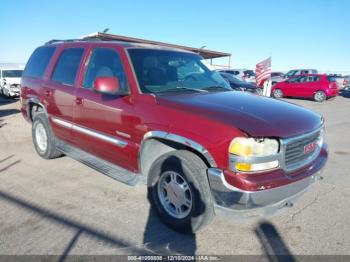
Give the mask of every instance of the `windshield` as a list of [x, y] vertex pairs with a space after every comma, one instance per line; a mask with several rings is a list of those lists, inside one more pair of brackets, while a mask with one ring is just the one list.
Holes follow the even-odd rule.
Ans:
[[23, 70], [3, 70], [2, 73], [2, 77], [7, 78], [20, 78], [22, 75]]
[[288, 72], [287, 72], [286, 76], [290, 77], [295, 75], [298, 71], [296, 70], [292, 70]]
[[208, 68], [201, 60], [202, 58], [197, 54], [165, 50], [147, 49], [130, 49], [129, 53], [136, 75], [140, 88], [143, 93], [158, 93], [170, 91], [178, 91], [180, 92], [210, 89], [212, 87], [217, 87], [223, 89], [230, 89], [230, 87], [226, 81], [221, 77], [219, 73]]

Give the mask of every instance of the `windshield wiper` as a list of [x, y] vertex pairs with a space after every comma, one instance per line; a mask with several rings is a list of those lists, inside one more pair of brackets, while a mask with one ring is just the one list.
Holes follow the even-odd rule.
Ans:
[[189, 91], [202, 92], [207, 92], [205, 93], [209, 92], [206, 90], [193, 88], [185, 87], [174, 87], [176, 88], [172, 88], [156, 92], [157, 93], [172, 92], [173, 92], [184, 90]]

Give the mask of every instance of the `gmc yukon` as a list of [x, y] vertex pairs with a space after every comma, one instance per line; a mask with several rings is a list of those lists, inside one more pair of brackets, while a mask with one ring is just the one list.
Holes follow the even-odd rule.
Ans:
[[92, 41], [52, 41], [36, 49], [26, 65], [21, 84], [21, 110], [23, 115], [32, 125], [32, 137], [37, 154], [46, 159], [56, 158], [65, 154], [116, 180], [132, 185], [143, 183], [147, 185], [150, 199], [161, 219], [175, 230], [183, 232], [195, 232], [211, 222], [216, 213], [223, 213], [237, 217], [249, 218], [268, 215], [292, 204], [313, 182], [319, 179], [328, 156], [327, 147], [324, 143], [324, 122], [321, 116], [307, 109], [284, 102], [251, 94], [233, 91], [219, 73], [208, 68], [200, 55], [182, 50], [165, 47], [122, 42]]

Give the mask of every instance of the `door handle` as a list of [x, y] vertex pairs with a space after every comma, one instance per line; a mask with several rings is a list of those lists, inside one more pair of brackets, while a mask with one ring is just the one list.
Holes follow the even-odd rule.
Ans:
[[83, 103], [83, 99], [79, 97], [78, 96], [75, 100], [75, 103], [78, 105], [82, 105]]

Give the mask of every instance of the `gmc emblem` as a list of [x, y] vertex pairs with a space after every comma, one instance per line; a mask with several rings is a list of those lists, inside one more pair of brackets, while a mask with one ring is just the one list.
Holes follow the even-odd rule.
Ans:
[[315, 150], [317, 146], [318, 145], [314, 142], [313, 142], [305, 146], [304, 147], [304, 154], [307, 154]]

